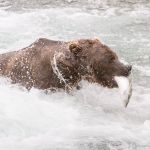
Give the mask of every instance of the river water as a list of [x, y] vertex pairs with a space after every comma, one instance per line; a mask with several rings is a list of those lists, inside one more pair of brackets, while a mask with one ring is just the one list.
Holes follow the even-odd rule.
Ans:
[[28, 92], [22, 87], [18, 85], [11, 85], [9, 79], [0, 78], [0, 150], [150, 150], [150, 4], [149, 0], [106, 0], [102, 1], [98, 0], [44, 0], [0, 0], [0, 53], [16, 50], [24, 47], [30, 44], [40, 37], [44, 37], [57, 40], [67, 40], [99, 37], [102, 42], [110, 46], [119, 56], [133, 65], [133, 95], [127, 109], [124, 108], [120, 99], [118, 89], [107, 89], [95, 84], [90, 84], [82, 80], [83, 88], [78, 91], [73, 91], [73, 95], [68, 95], [62, 91], [55, 93], [48, 93], [47, 95], [42, 91], [35, 89]]

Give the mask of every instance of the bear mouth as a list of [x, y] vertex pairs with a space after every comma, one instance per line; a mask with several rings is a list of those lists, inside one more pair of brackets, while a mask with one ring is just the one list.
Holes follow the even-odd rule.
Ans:
[[124, 76], [112, 76], [110, 80], [110, 76], [109, 79], [105, 76], [105, 78], [102, 78], [100, 82], [101, 85], [108, 88], [118, 88], [119, 90], [121, 99], [123, 103], [124, 107], [127, 107], [129, 103], [130, 99], [132, 95], [132, 82], [131, 75], [127, 76], [128, 77]]
[[102, 86], [109, 88], [118, 88], [118, 84], [113, 76], [112, 77], [108, 77], [104, 76], [105, 77], [101, 77], [99, 81]]

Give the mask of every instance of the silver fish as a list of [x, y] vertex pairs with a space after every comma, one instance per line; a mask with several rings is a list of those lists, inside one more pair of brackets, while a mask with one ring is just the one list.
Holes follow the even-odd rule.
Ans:
[[114, 77], [116, 82], [117, 82], [120, 92], [121, 98], [123, 102], [124, 107], [127, 107], [129, 102], [132, 95], [132, 80], [131, 75], [128, 77], [120, 76], [116, 76]]

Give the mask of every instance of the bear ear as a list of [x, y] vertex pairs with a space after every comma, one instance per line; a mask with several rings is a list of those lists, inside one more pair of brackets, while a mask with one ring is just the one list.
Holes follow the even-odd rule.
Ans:
[[99, 38], [96, 38], [92, 41], [95, 43], [101, 43]]
[[78, 43], [74, 42], [75, 43], [70, 43], [69, 45], [69, 49], [71, 53], [75, 54], [75, 55], [82, 51], [82, 49], [79, 45]]

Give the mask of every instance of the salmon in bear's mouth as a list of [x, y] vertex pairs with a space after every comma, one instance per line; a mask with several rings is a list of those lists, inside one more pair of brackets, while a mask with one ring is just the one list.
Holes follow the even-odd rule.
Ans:
[[122, 102], [123, 100], [123, 104], [126, 108], [127, 107], [129, 102], [132, 95], [132, 87], [131, 74], [129, 77], [119, 76], [115, 76], [114, 78], [117, 84], [120, 91]]
[[128, 76], [115, 76], [110, 79], [112, 80], [108, 79], [105, 75], [105, 78], [101, 78], [100, 84], [104, 87], [111, 88], [119, 88], [121, 99], [123, 102], [124, 107], [127, 107], [129, 102], [132, 95], [132, 83], [131, 74]]

